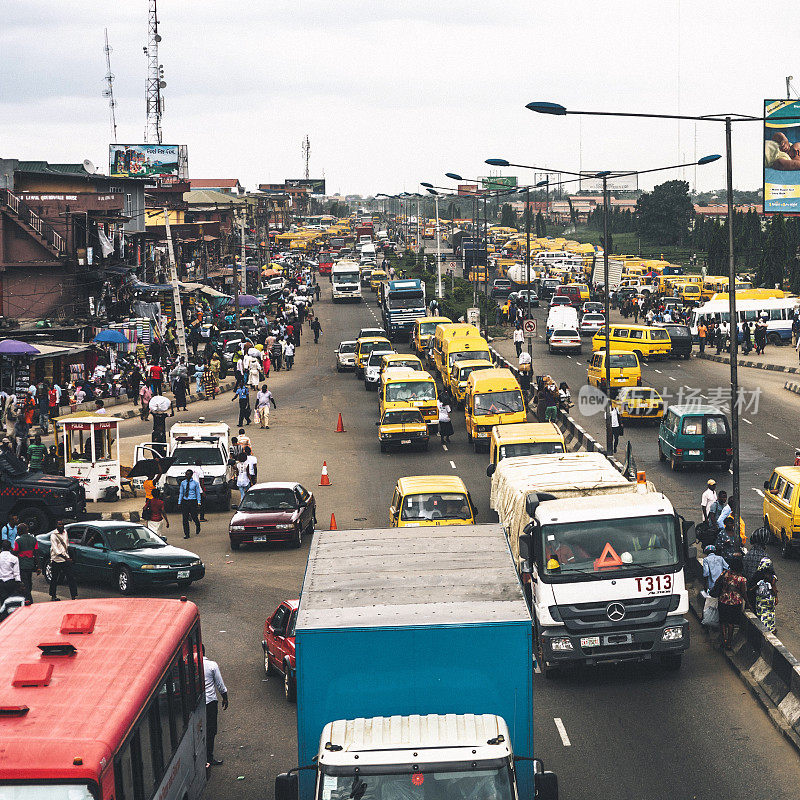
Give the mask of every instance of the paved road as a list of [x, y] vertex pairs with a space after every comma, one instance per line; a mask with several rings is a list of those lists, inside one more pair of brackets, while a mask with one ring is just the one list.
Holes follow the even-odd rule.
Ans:
[[[626, 800], [724, 797], [728, 800], [795, 798], [800, 780], [800, 762], [694, 623], [693, 645], [679, 674], [666, 673], [654, 666], [626, 666], [584, 671], [553, 681], [534, 675], [537, 752], [560, 775], [564, 798], [588, 800], [606, 796]], [[349, 374], [336, 374], [332, 351], [337, 341], [374, 322], [375, 301], [370, 294], [367, 305], [331, 306], [324, 295], [318, 307], [326, 334], [319, 346], [302, 344], [297, 370], [271, 381], [279, 406], [270, 431], [248, 430], [255, 443], [262, 478], [297, 478], [316, 493], [320, 527], [326, 528], [333, 510], [340, 528], [384, 526], [394, 482], [401, 474], [458, 473], [470, 488], [485, 521], [490, 521], [485, 455], [474, 455], [467, 443], [462, 419], [455, 417], [456, 436], [447, 452], [437, 443], [428, 453], [380, 454], [376, 437], [376, 398]], [[279, 548], [245, 549], [232, 554], [227, 546], [227, 514], [211, 514], [201, 536], [190, 542], [207, 564], [207, 578], [187, 592], [201, 609], [204, 639], [209, 655], [218, 660], [231, 694], [231, 709], [221, 713], [217, 753], [226, 762], [214, 771], [206, 797], [235, 796], [247, 800], [271, 799], [273, 774], [295, 764], [295, 708], [283, 699], [281, 681], [265, 678], [259, 645], [264, 619], [282, 599], [297, 596], [304, 572], [307, 542], [300, 551]], [[203, 405], [207, 417], [235, 424], [234, 405], [225, 398]], [[317, 488], [322, 460], [326, 458], [334, 486]], [[144, 437], [149, 427], [133, 421], [125, 433]], [[83, 596], [109, 594], [104, 587], [82, 587]], [[347, 433], [334, 433], [338, 412], [342, 411]], [[182, 543], [173, 523], [170, 540]], [[562, 721], [566, 741], [556, 727], [555, 718]]]
[[[800, 409], [800, 397], [784, 389], [785, 374], [740, 366], [739, 382], [743, 392], [744, 404], [740, 416], [740, 462], [742, 509], [748, 535], [763, 523], [763, 485], [776, 465], [792, 464], [798, 443], [796, 426], [792, 423]], [[698, 521], [700, 517], [699, 501], [708, 477], [716, 478], [718, 489], [731, 490], [731, 476], [725, 473], [691, 470], [674, 473], [658, 457], [658, 426], [651, 423], [626, 423], [618, 455], [624, 458], [625, 446], [630, 440], [637, 464], [687, 519]], [[655, 388], [672, 404], [693, 396], [714, 404], [714, 398], [730, 397], [729, 365], [693, 358], [689, 360], [652, 361], [643, 365], [643, 384]], [[800, 564], [782, 559], [777, 547], [769, 547], [779, 577], [781, 597], [777, 610], [778, 635], [796, 655], [800, 653], [800, 624], [794, 612], [800, 602]], [[591, 351], [591, 339], [584, 340], [583, 355], [549, 354], [542, 337], [534, 343], [534, 370], [536, 374], [550, 374], [558, 381], [567, 380], [575, 400], [580, 387], [586, 384], [586, 361]], [[572, 410], [572, 417], [601, 443], [606, 443], [603, 414], [584, 416], [577, 402]], [[496, 349], [512, 361], [514, 354], [513, 343], [504, 340], [496, 343]], [[543, 333], [547, 310], [543, 308], [533, 312], [539, 323], [540, 337]]]

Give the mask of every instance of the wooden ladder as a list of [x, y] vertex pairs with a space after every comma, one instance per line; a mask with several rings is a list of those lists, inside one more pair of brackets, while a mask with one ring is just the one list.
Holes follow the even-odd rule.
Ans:
[[170, 283], [172, 287], [175, 322], [176, 337], [179, 355], [185, 359], [185, 363], [188, 363], [188, 354], [185, 328], [180, 297], [178, 276], [169, 220], [169, 209], [165, 206], [163, 210], [168, 251]]

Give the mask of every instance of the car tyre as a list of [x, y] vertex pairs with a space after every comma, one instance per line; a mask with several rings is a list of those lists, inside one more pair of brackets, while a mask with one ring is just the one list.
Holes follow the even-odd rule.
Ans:
[[792, 548], [790, 540], [786, 536], [784, 531], [781, 531], [781, 535], [780, 539], [781, 545], [780, 551], [783, 558], [789, 560], [792, 556]]
[[121, 594], [128, 595], [132, 593], [133, 589], [133, 579], [131, 571], [128, 567], [123, 565], [120, 568], [117, 573], [117, 586]]
[[295, 681], [291, 676], [289, 664], [287, 661], [284, 665], [284, 691], [285, 697], [288, 702], [293, 703], [296, 701], [296, 686]]
[[292, 547], [298, 549], [302, 546], [303, 536], [303, 531], [299, 524], [291, 541]]
[[679, 464], [674, 456], [673, 455], [670, 459], [670, 469], [674, 472], [678, 472], [680, 468]]

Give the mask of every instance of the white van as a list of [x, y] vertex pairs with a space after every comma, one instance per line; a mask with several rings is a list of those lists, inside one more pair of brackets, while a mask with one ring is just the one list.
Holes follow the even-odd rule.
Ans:
[[573, 329], [577, 330], [579, 326], [578, 312], [573, 306], [560, 305], [551, 307], [549, 311], [546, 323], [546, 341], [548, 341], [552, 333], [555, 328], [564, 329]]

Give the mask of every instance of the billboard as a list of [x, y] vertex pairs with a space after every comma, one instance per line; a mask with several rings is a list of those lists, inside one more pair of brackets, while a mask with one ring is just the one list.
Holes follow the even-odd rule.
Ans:
[[160, 177], [169, 176], [180, 177], [180, 145], [146, 144], [110, 144], [109, 149], [109, 177]]
[[460, 196], [472, 196], [478, 193], [478, 184], [459, 184], [457, 188], [457, 194]]
[[[607, 179], [607, 186], [609, 190], [618, 191], [638, 191], [638, 175], [625, 175], [622, 177], [615, 177], [615, 173], [625, 173], [625, 169], [611, 172]], [[594, 171], [583, 171], [580, 173], [579, 186], [579, 191], [585, 191], [598, 192], [602, 193], [603, 183], [602, 179], [593, 177], [601, 170]]]
[[764, 213], [800, 213], [800, 101], [788, 100], [765, 100], [764, 113], [764, 154], [763, 181]]
[[309, 194], [320, 195], [324, 195], [326, 192], [326, 184], [325, 179], [315, 179], [306, 178], [302, 179], [285, 179], [285, 188], [306, 188]]
[[518, 184], [518, 180], [516, 176], [489, 176], [480, 178], [482, 188], [486, 191], [509, 190], [516, 188]]

